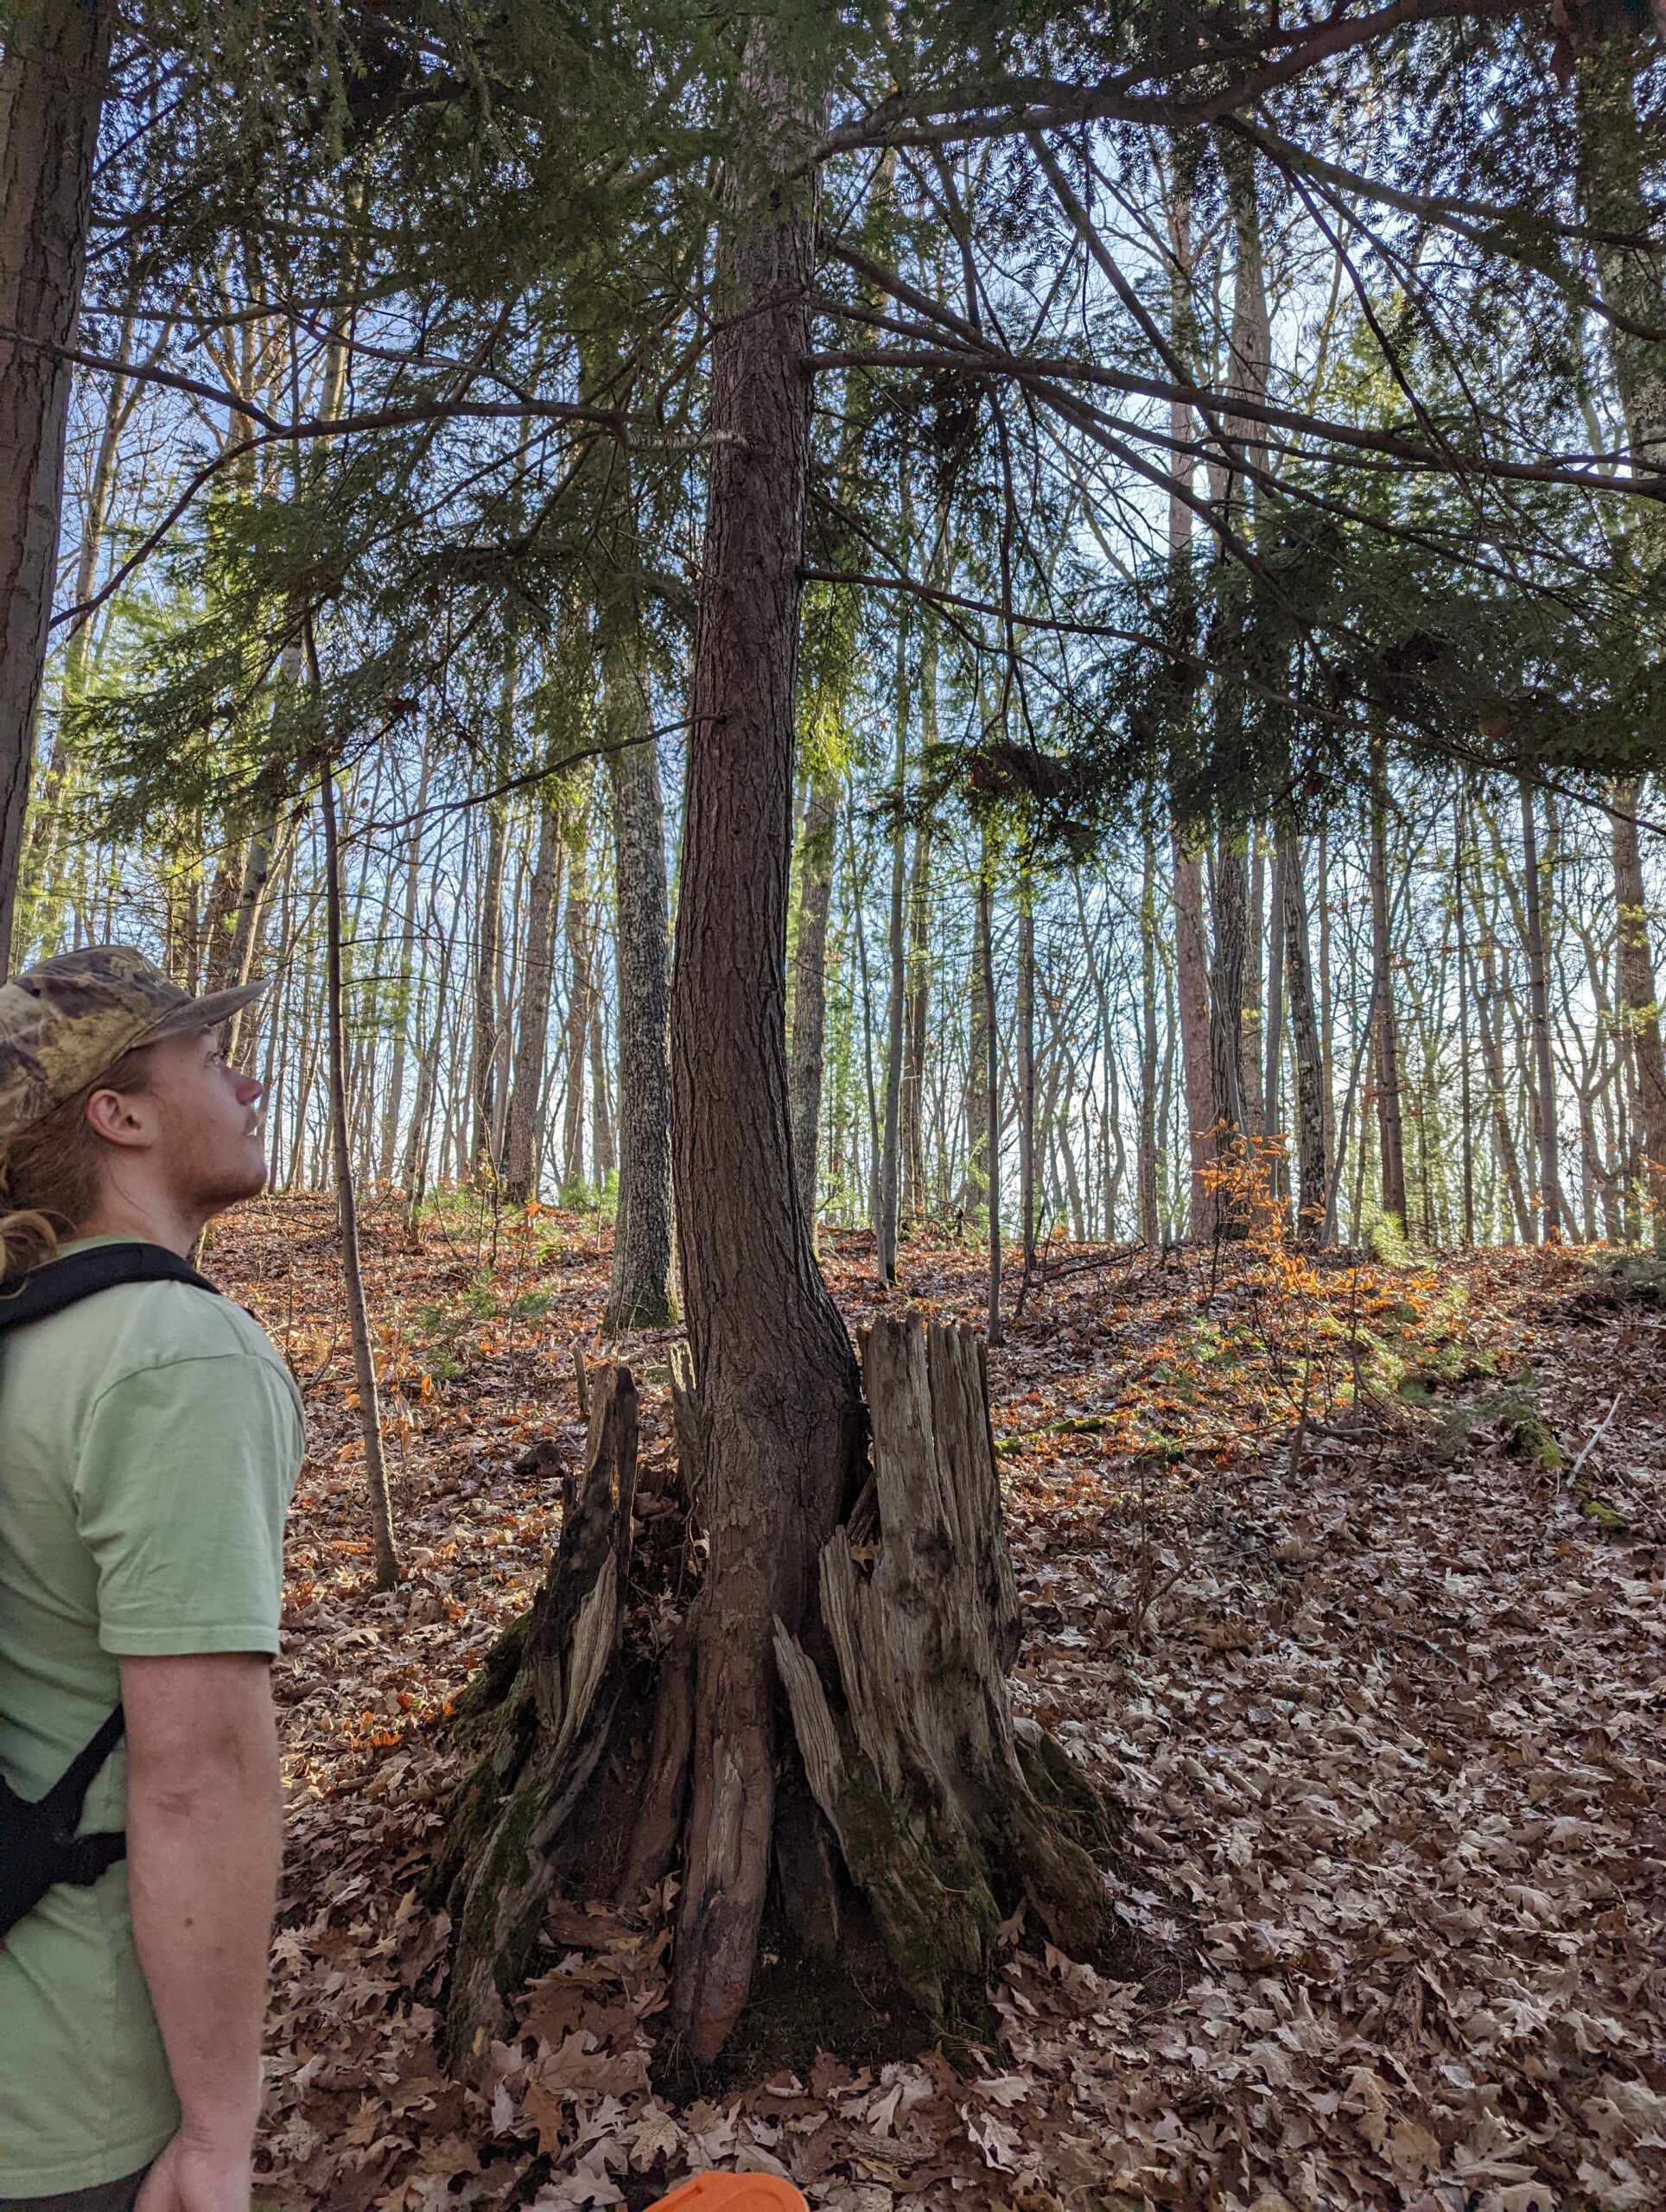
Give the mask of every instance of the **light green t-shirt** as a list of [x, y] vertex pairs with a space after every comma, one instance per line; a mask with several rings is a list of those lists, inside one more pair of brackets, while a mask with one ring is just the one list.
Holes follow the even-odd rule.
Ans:
[[[120, 1700], [118, 1656], [278, 1650], [283, 1529], [305, 1444], [301, 1401], [290, 1376], [258, 1325], [232, 1302], [186, 1285], [156, 1283], [115, 1287], [0, 1338], [0, 1770], [20, 1795], [35, 1799], [50, 1787]], [[152, 2159], [178, 2126], [178, 2106], [131, 1932], [126, 1865], [118, 1863], [90, 1888], [55, 1887], [0, 1947], [0, 2198], [66, 2193], [129, 2175]], [[124, 1826], [126, 1747], [119, 1745], [87, 1793], [83, 1832]]]

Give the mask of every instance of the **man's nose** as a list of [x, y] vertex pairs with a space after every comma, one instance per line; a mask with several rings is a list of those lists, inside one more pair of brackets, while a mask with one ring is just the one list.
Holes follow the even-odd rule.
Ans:
[[236, 1094], [241, 1105], [251, 1108], [258, 1103], [263, 1096], [263, 1085], [252, 1077], [238, 1071], [236, 1080]]

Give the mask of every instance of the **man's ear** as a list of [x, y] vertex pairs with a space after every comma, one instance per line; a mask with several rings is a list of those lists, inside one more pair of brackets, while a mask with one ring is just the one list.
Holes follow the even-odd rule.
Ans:
[[136, 1110], [142, 1094], [124, 1092], [111, 1089], [99, 1089], [89, 1096], [86, 1109], [86, 1123], [101, 1140], [124, 1148], [141, 1148], [151, 1142], [151, 1131], [143, 1113]]

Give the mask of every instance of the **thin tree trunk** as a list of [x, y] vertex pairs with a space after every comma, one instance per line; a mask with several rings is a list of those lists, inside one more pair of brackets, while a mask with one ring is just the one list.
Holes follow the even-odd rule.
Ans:
[[416, 918], [422, 883], [422, 848], [430, 762], [430, 746], [424, 736], [415, 811], [407, 852], [400, 935], [399, 972], [396, 1004], [392, 1060], [382, 1119], [380, 1173], [383, 1181], [393, 1182], [408, 1059], [411, 1046], [412, 997], [416, 968]]
[[1550, 1041], [1547, 964], [1541, 893], [1540, 861], [1531, 785], [1524, 777], [1520, 783], [1523, 849], [1523, 889], [1538, 1137], [1542, 1211], [1542, 1242], [1551, 1243], [1561, 1240], [1563, 1226], [1558, 1169], [1557, 1113]]
[[[476, 1172], [496, 1167], [495, 1129], [501, 1037], [499, 1000], [503, 952], [502, 905], [506, 844], [506, 803], [499, 801], [488, 810], [486, 866], [480, 893], [478, 945], [474, 982], [474, 1003], [471, 1166]], [[512, 678], [506, 674], [506, 720]]]
[[1190, 1235], [1206, 1243], [1216, 1235], [1217, 1198], [1205, 1172], [1215, 1155], [1217, 1126], [1220, 1120], [1213, 1072], [1209, 979], [1205, 939], [1202, 869], [1198, 856], [1186, 849], [1177, 830], [1173, 840], [1173, 868], [1177, 998], [1182, 1056], [1184, 1099], [1190, 1150]]
[[1466, 845], [1466, 816], [1460, 798], [1454, 835], [1455, 912], [1458, 999], [1458, 1045], [1459, 1072], [1461, 1136], [1462, 1235], [1466, 1249], [1475, 1246], [1474, 1173], [1469, 988], [1466, 900], [1465, 893]]
[[594, 995], [589, 1035], [590, 1087], [592, 1146], [595, 1179], [599, 1190], [604, 1190], [618, 1172], [612, 1103], [612, 1085], [606, 1034], [606, 995], [598, 984]]
[[1020, 1206], [1021, 1258], [1021, 1306], [1036, 1265], [1036, 1174], [1035, 963], [1033, 886], [1027, 868], [1021, 868], [1019, 884], [1017, 1002], [1016, 1010], [1016, 1075], [1019, 1135]]
[[834, 874], [839, 791], [836, 779], [819, 770], [812, 779], [800, 837], [798, 919], [793, 950], [792, 1021], [789, 1081], [792, 1147], [801, 1205], [813, 1231], [816, 1224], [825, 1047], [828, 932]]
[[908, 931], [904, 1058], [900, 1095], [901, 1214], [906, 1218], [918, 1217], [927, 1207], [927, 1173], [925, 1136], [925, 1076], [931, 1004], [932, 956], [930, 944], [932, 824], [924, 819], [915, 828], [908, 895]]
[[[416, 1086], [406, 1154], [404, 1179], [406, 1194], [405, 1230], [408, 1238], [415, 1238], [426, 1185], [439, 1092], [439, 1071], [454, 948], [454, 932], [442, 933], [433, 1023], [426, 1049], [419, 1050]], [[429, 929], [438, 928], [437, 908], [431, 896]]]
[[966, 1135], [966, 1164], [960, 1207], [967, 1223], [976, 1224], [987, 1205], [989, 1174], [989, 1034], [992, 1025], [992, 1011], [986, 997], [980, 920], [976, 893], [973, 941], [967, 974], [968, 1032], [966, 1074], [963, 1096], [963, 1110]]
[[1403, 1233], [1408, 1227], [1397, 1026], [1393, 984], [1387, 873], [1387, 800], [1385, 766], [1381, 740], [1373, 741], [1370, 836], [1370, 886], [1372, 922], [1374, 1024], [1373, 1047], [1381, 1153], [1382, 1203], [1383, 1213], [1396, 1219]]
[[576, 1192], [585, 1179], [584, 1117], [586, 1065], [595, 989], [594, 972], [593, 918], [589, 887], [588, 841], [589, 809], [569, 806], [567, 828], [567, 893], [566, 931], [571, 976], [564, 1039], [566, 1090], [563, 1120], [563, 1188]]
[[999, 1036], [996, 1019], [993, 953], [994, 861], [991, 840], [987, 830], [983, 835], [977, 887], [976, 960], [980, 986], [986, 1014], [983, 1027], [983, 1100], [986, 1116], [984, 1140], [987, 1174], [989, 1279], [986, 1336], [989, 1346], [999, 1348], [1004, 1342], [1002, 1307], [1002, 1244], [1001, 1211], [1001, 1116], [999, 1090]]
[[341, 1260], [359, 1403], [359, 1425], [364, 1446], [377, 1588], [392, 1589], [401, 1579], [402, 1569], [393, 1535], [391, 1502], [383, 1446], [378, 1384], [361, 1269], [356, 1192], [349, 1135], [344, 1041], [341, 869], [334, 798], [334, 769], [327, 767], [321, 785], [326, 851], [327, 969], [325, 984], [329, 1092]]
[[538, 842], [526, 913], [523, 981], [504, 1149], [503, 1182], [505, 1196], [513, 1205], [525, 1205], [537, 1196], [537, 1166], [547, 1066], [549, 1018], [553, 984], [562, 848], [559, 812], [554, 801], [546, 794], [540, 798]]
[[896, 711], [895, 792], [898, 804], [891, 836], [891, 874], [888, 909], [887, 1024], [881, 1152], [875, 1182], [876, 1267], [881, 1282], [895, 1281], [900, 1188], [900, 1113], [906, 988], [906, 824], [900, 808], [906, 763], [907, 699], [906, 679], [906, 625], [899, 628], [895, 696]]
[[60, 517], [65, 434], [73, 370], [60, 351], [73, 345], [78, 322], [92, 175], [116, 10], [107, 0], [22, 0], [10, 14], [0, 64], [0, 332], [20, 334], [15, 341], [0, 336], [0, 976], [9, 972], [39, 703], [45, 665]]
[[[1267, 888], [1265, 855], [1258, 830], [1252, 824], [1249, 833], [1244, 957], [1242, 969], [1243, 984], [1240, 1061], [1243, 1087], [1245, 1137], [1255, 1138], [1274, 1135], [1269, 1099], [1276, 1091], [1276, 1057], [1267, 1052], [1265, 1034], [1269, 1010], [1264, 997]], [[1266, 1066], [1270, 1061], [1274, 1071], [1269, 1082]]]
[[[1261, 1112], [1261, 1132], [1270, 1140], [1281, 1136], [1281, 1080], [1283, 1050], [1284, 995], [1284, 914], [1287, 899], [1286, 869], [1293, 861], [1299, 866], [1299, 857], [1281, 844], [1275, 848], [1272, 869], [1270, 946], [1267, 964], [1263, 1096]], [[1289, 1190], [1288, 1163], [1278, 1158], [1269, 1158], [1268, 1173], [1274, 1196], [1287, 1201]], [[1262, 933], [1258, 927], [1256, 940], [1259, 953]]]
[[1495, 1154], [1504, 1177], [1517, 1236], [1524, 1244], [1533, 1241], [1532, 1214], [1523, 1184], [1518, 1158], [1510, 1120], [1502, 1046], [1491, 1014], [1499, 995], [1490, 944], [1483, 943], [1481, 956], [1484, 989], [1478, 1002], [1478, 1019], [1493, 1121]]
[[[1158, 1048], [1155, 844], [1148, 829], [1143, 844], [1141, 911], [1141, 1008], [1140, 1104], [1136, 1168], [1140, 1236], [1147, 1249], [1155, 1249], [1160, 1241], [1158, 1191]], [[1107, 1238], [1113, 1234], [1108, 1221]]]
[[1666, 1249], [1666, 1053], [1663, 1052], [1655, 966], [1647, 914], [1636, 815], [1641, 795], [1641, 779], [1629, 776], [1616, 784], [1611, 816], [1617, 918], [1615, 998], [1619, 1023], [1630, 1048], [1634, 1071], [1653, 1235], [1656, 1249]]
[[1214, 941], [1210, 977], [1211, 1061], [1218, 1124], [1215, 1151], [1218, 1160], [1230, 1159], [1234, 1140], [1249, 1138], [1243, 1046], [1244, 1027], [1243, 982], [1247, 949], [1248, 887], [1244, 856], [1231, 835], [1223, 833], [1217, 849], [1213, 905]]
[[1317, 1243], [1322, 1236], [1329, 1177], [1324, 1064], [1309, 957], [1308, 925], [1300, 849], [1294, 836], [1286, 836], [1280, 842], [1278, 872], [1281, 883], [1281, 911], [1275, 923], [1281, 923], [1296, 1092], [1297, 1164], [1297, 1232], [1299, 1242]]

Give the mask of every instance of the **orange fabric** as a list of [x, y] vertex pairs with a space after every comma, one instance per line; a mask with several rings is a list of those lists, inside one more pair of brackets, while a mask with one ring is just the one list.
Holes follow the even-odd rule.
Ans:
[[809, 2212], [805, 2199], [797, 2189], [776, 2176], [760, 2173], [732, 2173], [709, 2171], [696, 2175], [649, 2208], [649, 2212]]

